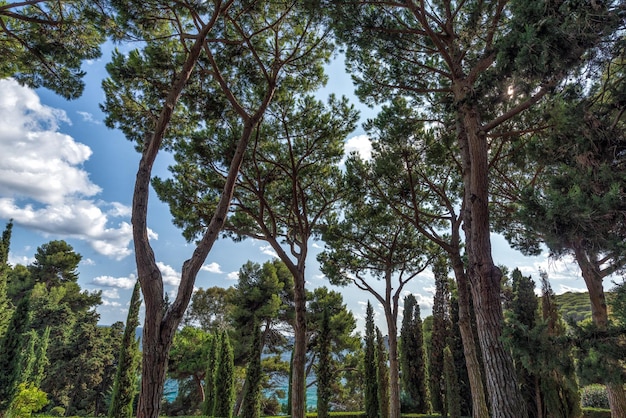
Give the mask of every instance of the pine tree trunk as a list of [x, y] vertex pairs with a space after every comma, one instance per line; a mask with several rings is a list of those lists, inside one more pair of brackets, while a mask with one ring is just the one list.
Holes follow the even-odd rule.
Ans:
[[152, 333], [151, 330], [160, 330], [160, 326], [145, 324], [144, 328], [143, 339], [141, 393], [137, 409], [137, 418], [158, 418], [163, 394], [163, 384], [165, 380], [169, 358], [169, 351], [172, 339], [167, 338], [164, 343], [160, 336], [160, 332]]
[[305, 371], [306, 353], [306, 301], [305, 280], [303, 275], [299, 275], [294, 278], [295, 322], [294, 327], [295, 334], [293, 364], [292, 371], [292, 380], [291, 397], [292, 403], [291, 414], [292, 418], [304, 418], [306, 410], [306, 375]]
[[489, 418], [489, 413], [487, 405], [483, 377], [482, 365], [480, 364], [477, 352], [477, 346], [471, 324], [469, 286], [460, 254], [452, 255], [452, 263], [457, 283], [458, 291], [459, 317], [459, 326], [463, 347], [472, 398], [472, 418]]
[[[573, 246], [575, 256], [588, 290], [591, 304], [592, 316], [593, 322], [599, 330], [606, 330], [608, 323], [608, 312], [603, 285], [603, 275], [597, 261], [588, 255], [581, 242], [577, 242]], [[626, 417], [626, 394], [621, 383], [606, 382], [606, 385], [612, 417]]]
[[459, 140], [465, 167], [463, 177], [465, 189], [464, 203], [465, 207], [464, 224], [468, 257], [468, 276], [470, 280], [477, 323], [479, 341], [482, 352], [486, 378], [487, 390], [489, 394], [493, 418], [527, 418], [526, 406], [517, 383], [517, 378], [510, 353], [505, 348], [501, 340], [503, 321], [500, 293], [501, 272], [494, 264], [491, 252], [488, 191], [489, 178], [488, 171], [488, 144], [479, 122], [479, 114], [476, 108], [468, 104], [467, 91], [471, 91], [471, 86], [462, 86], [460, 82], [456, 87], [463, 91], [456, 95], [467, 103], [460, 105], [461, 115]]

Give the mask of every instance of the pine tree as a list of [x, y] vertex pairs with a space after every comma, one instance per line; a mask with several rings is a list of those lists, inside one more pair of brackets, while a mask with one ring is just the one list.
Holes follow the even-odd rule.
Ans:
[[261, 338], [261, 329], [256, 316], [253, 322], [253, 338], [247, 366], [246, 379], [245, 387], [246, 391], [243, 398], [242, 409], [242, 416], [249, 418], [259, 418], [261, 405], [261, 380], [262, 376], [261, 361], [261, 349], [262, 345]]
[[0, 344], [0, 383], [0, 411], [4, 411], [9, 405], [15, 393], [21, 371], [20, 369], [21, 355], [24, 345], [24, 334], [28, 329], [30, 321], [30, 298], [24, 297], [18, 304], [12, 316], [6, 332]]
[[400, 338], [401, 342], [400, 349], [400, 358], [402, 374], [402, 383], [404, 394], [403, 412], [420, 413], [428, 413], [430, 409], [430, 404], [427, 386], [428, 380], [427, 381], [426, 365], [424, 349], [422, 324], [419, 307], [413, 294], [408, 294], [404, 300], [404, 311]]
[[443, 373], [445, 384], [445, 398], [448, 414], [450, 418], [461, 418], [461, 397], [459, 384], [453, 356], [450, 349], [447, 345], [443, 350], [444, 356], [444, 375]]
[[366, 312], [365, 341], [364, 366], [365, 392], [365, 412], [367, 417], [375, 418], [379, 416], [378, 387], [377, 381], [378, 377], [375, 355], [375, 331], [373, 307], [368, 300]]
[[377, 326], [376, 328], [376, 348], [375, 352], [377, 373], [378, 400], [380, 411], [380, 418], [389, 418], [390, 412], [389, 378], [388, 355], [384, 339], [380, 330]]
[[331, 351], [331, 342], [330, 321], [328, 309], [324, 309], [318, 343], [319, 345], [319, 356], [316, 377], [317, 375], [317, 414], [318, 418], [329, 418], [330, 401], [333, 391], [333, 379]]
[[228, 334], [224, 330], [220, 338], [218, 366], [216, 370], [215, 385], [215, 403], [214, 416], [221, 418], [231, 418], [234, 404], [234, 364], [233, 351]]
[[218, 359], [220, 344], [220, 335], [216, 332], [210, 342], [207, 357], [207, 367], [205, 375], [205, 400], [202, 407], [203, 415], [213, 416], [216, 400], [216, 390], [215, 383], [217, 370], [219, 363], [219, 357]]
[[137, 280], [132, 294], [125, 328], [121, 347], [119, 355], [111, 402], [109, 407], [108, 416], [112, 418], [122, 417], [127, 418], [133, 417], [133, 403], [137, 390], [136, 380], [139, 367], [140, 354], [139, 351], [139, 340], [135, 338], [136, 329], [139, 324], [139, 311], [141, 304], [139, 283]]

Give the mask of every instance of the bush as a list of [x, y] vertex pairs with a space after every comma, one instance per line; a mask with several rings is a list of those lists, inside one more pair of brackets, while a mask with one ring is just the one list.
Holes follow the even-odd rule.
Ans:
[[55, 417], [64, 417], [66, 412], [65, 408], [64, 408], [60, 406], [55, 406], [49, 411], [49, 415]]
[[8, 417], [21, 418], [27, 418], [32, 416], [32, 413], [40, 410], [48, 403], [47, 394], [31, 384], [21, 383], [17, 389], [17, 393], [10, 405], [8, 413]]
[[595, 384], [587, 386], [583, 387], [581, 394], [581, 402], [582, 406], [588, 408], [592, 408], [609, 409], [609, 403], [608, 396], [605, 385]]
[[611, 418], [611, 414], [610, 410], [606, 409], [594, 408], [583, 408], [583, 417], [586, 418]]

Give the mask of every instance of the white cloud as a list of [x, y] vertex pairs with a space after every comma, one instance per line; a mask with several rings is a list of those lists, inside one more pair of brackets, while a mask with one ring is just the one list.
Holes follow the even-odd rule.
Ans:
[[110, 276], [101, 276], [97, 277], [92, 280], [92, 284], [111, 287], [123, 289], [130, 289], [134, 288], [137, 279], [135, 275], [132, 274], [128, 277], [120, 277], [118, 278]]
[[212, 263], [204, 265], [201, 268], [201, 270], [210, 272], [211, 273], [223, 273], [219, 264], [215, 262], [212, 262]]
[[157, 265], [162, 274], [164, 284], [178, 286], [180, 282], [181, 278], [181, 273], [176, 271], [174, 268], [161, 262], [157, 262]]
[[106, 299], [103, 299], [102, 302], [102, 306], [120, 307], [121, 307], [121, 303], [120, 303], [116, 301], [110, 301]]
[[239, 273], [238, 271], [235, 271], [228, 273], [226, 278], [229, 280], [238, 280], [239, 278]]
[[101, 192], [101, 188], [89, 180], [89, 174], [82, 166], [92, 155], [91, 148], [58, 131], [61, 123], [70, 123], [64, 111], [43, 105], [35, 92], [11, 79], [2, 79], [0, 83], [0, 190], [0, 218], [13, 219], [16, 224], [47, 234], [87, 241], [97, 252], [118, 260], [131, 254], [129, 244], [132, 238], [130, 223], [122, 221], [115, 226], [108, 225], [112, 217], [129, 217], [130, 210], [122, 204], [97, 201], [92, 198]]
[[93, 114], [89, 113], [91, 112], [80, 111], [76, 111], [76, 113], [80, 115], [82, 117], [83, 121], [95, 124], [101, 124], [101, 121], [95, 119]]
[[344, 153], [347, 155], [352, 152], [355, 151], [359, 154], [362, 159], [367, 160], [371, 159], [372, 150], [372, 146], [368, 136], [366, 135], [360, 135], [349, 138], [344, 145]]
[[112, 289], [103, 290], [102, 292], [102, 296], [109, 299], [119, 299], [120, 297], [119, 293], [117, 288], [114, 288]]
[[570, 292], [575, 293], [587, 292], [588, 290], [585, 288], [578, 288], [569, 286], [562, 284], [559, 285], [559, 291], [555, 290], [555, 293], [559, 293], [558, 294]]
[[277, 254], [271, 246], [272, 245], [267, 245], [265, 246], [261, 246], [260, 249], [263, 254], [268, 255], [275, 258], [279, 258]]

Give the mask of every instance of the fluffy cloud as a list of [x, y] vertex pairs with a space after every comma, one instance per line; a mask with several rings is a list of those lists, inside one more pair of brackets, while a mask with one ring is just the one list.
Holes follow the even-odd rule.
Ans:
[[238, 271], [235, 271], [228, 273], [226, 278], [229, 280], [238, 280], [239, 278], [239, 273]]
[[157, 265], [162, 274], [164, 284], [178, 286], [180, 282], [181, 278], [181, 273], [176, 271], [174, 268], [161, 262], [157, 262]]
[[93, 198], [101, 192], [101, 188], [89, 180], [89, 174], [82, 166], [92, 155], [91, 149], [59, 131], [59, 124], [70, 123], [64, 111], [43, 105], [35, 92], [10, 79], [2, 79], [0, 83], [0, 189], [0, 218], [13, 219], [15, 223], [42, 233], [85, 240], [98, 252], [111, 258], [120, 259], [130, 255], [129, 244], [132, 238], [131, 226], [127, 221], [121, 220], [115, 225], [110, 225], [112, 218], [128, 218], [131, 209], [121, 204], [97, 201]]
[[362, 159], [367, 160], [371, 159], [372, 147], [371, 143], [367, 135], [360, 135], [349, 138], [344, 145], [344, 153], [347, 155], [352, 152], [356, 151]]
[[219, 264], [215, 262], [212, 262], [212, 263], [204, 265], [201, 268], [201, 270], [210, 272], [211, 273], [223, 273]]
[[92, 284], [116, 288], [125, 289], [132, 289], [136, 283], [137, 277], [131, 274], [129, 277], [119, 277], [119, 278], [108, 276], [101, 276], [97, 277], [92, 280]]

